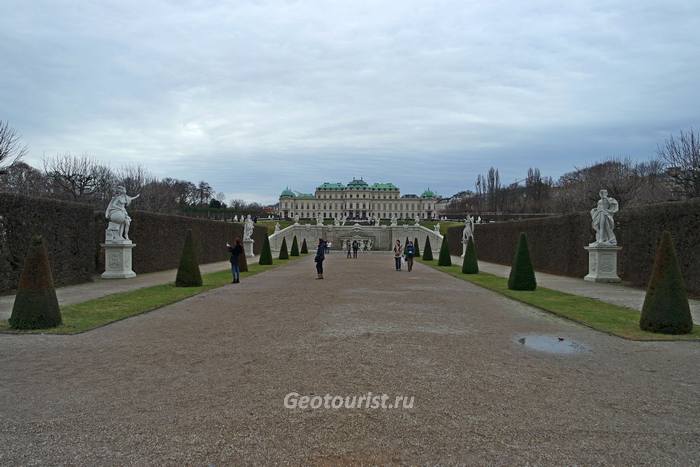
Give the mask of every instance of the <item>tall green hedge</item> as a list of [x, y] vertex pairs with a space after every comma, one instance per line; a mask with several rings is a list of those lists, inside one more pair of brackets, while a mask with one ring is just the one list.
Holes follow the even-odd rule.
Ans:
[[259, 260], [259, 265], [272, 265], [273, 263], [270, 245], [268, 236], [266, 235], [264, 238], [264, 240]]
[[238, 257], [238, 261], [239, 267], [240, 272], [248, 272], [248, 265], [246, 255], [244, 250]]
[[283, 239], [279, 254], [278, 259], [282, 260], [286, 260], [289, 259], [289, 256], [286, 242], [286, 238], [283, 238]]
[[415, 238], [414, 241], [414, 248], [415, 256], [416, 258], [420, 258], [420, 252], [418, 238]]
[[693, 326], [687, 295], [672, 238], [669, 231], [664, 231], [657, 249], [651, 277], [649, 283], [640, 319], [640, 329], [647, 331], [668, 334], [684, 334], [692, 332]]
[[9, 322], [11, 327], [17, 329], [37, 329], [55, 327], [63, 323], [58, 302], [55, 291], [47, 250], [42, 237], [37, 235], [32, 238], [20, 277], [18, 288]]
[[302, 242], [301, 250], [300, 253], [303, 254], [308, 254], [308, 248], [307, 243], [305, 237]]
[[463, 260], [462, 269], [462, 273], [467, 274], [478, 274], [479, 272], [478, 263], [474, 240], [471, 235], [468, 239], [466, 250]]
[[536, 281], [533, 267], [530, 258], [526, 234], [521, 232], [520, 235], [508, 282], [508, 288], [512, 290], [531, 291], [536, 289]]
[[197, 287], [202, 286], [202, 280], [198, 260], [194, 243], [192, 230], [188, 228], [185, 240], [176, 277], [175, 285], [178, 287]]
[[442, 241], [438, 262], [438, 266], [452, 266], [450, 254], [448, 239], [447, 235], [444, 235]]
[[432, 261], [433, 259], [433, 255], [430, 241], [429, 236], [426, 236], [426, 239], [423, 251], [422, 259], [428, 261]]
[[297, 238], [296, 235], [293, 238], [293, 240], [290, 252], [290, 256], [300, 256], [300, 255]]

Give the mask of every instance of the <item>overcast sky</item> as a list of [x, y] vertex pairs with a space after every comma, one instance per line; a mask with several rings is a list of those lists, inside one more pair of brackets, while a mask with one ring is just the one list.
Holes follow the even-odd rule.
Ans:
[[495, 165], [506, 183], [523, 177], [528, 167], [535, 166], [551, 177], [611, 155], [647, 159], [670, 133], [700, 124], [700, 0], [540, 1], [536, 0], [258, 1], [116, 1], [0, 0], [0, 119], [8, 120], [30, 147], [28, 162], [39, 165], [43, 155], [88, 153], [115, 166], [139, 161], [156, 175], [209, 181], [217, 191], [251, 200], [274, 202], [284, 187], [311, 192], [321, 181], [347, 182], [353, 177], [396, 183], [404, 193], [419, 192], [428, 187], [444, 195], [473, 188], [476, 175]]

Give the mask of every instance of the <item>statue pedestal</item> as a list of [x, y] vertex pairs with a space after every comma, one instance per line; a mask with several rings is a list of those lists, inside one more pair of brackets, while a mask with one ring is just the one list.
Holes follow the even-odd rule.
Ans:
[[462, 243], [463, 245], [463, 252], [461, 256], [460, 257], [460, 258], [464, 258], [466, 254], [467, 243], [466, 245], [466, 243]]
[[612, 283], [621, 281], [617, 273], [617, 253], [623, 248], [615, 246], [586, 246], [585, 248], [589, 253], [589, 272], [584, 278], [584, 280], [594, 282], [603, 282]]
[[250, 239], [245, 239], [241, 242], [243, 243], [244, 250], [246, 257], [254, 257], [253, 244], [254, 246], [254, 240]]
[[105, 250], [105, 272], [100, 276], [104, 279], [119, 279], [132, 278], [136, 276], [132, 269], [132, 250], [136, 245], [130, 242], [113, 242], [100, 244]]

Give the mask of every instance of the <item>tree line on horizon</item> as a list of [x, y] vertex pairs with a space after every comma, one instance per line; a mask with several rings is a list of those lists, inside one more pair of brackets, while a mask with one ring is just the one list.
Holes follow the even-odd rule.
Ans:
[[[510, 184], [502, 183], [498, 169], [492, 166], [486, 174], [478, 174], [473, 190], [465, 190], [453, 196], [443, 213], [449, 216], [470, 213], [564, 213], [587, 210], [597, 201], [599, 189], [605, 188], [623, 206], [637, 206], [666, 201], [700, 198], [700, 133], [692, 129], [669, 137], [657, 150], [656, 157], [647, 162], [635, 162], [628, 158], [608, 158], [594, 164], [565, 173], [555, 180], [551, 177], [543, 177], [538, 168], [530, 168], [525, 178]], [[230, 213], [258, 216], [264, 214], [264, 206], [239, 200], [226, 201], [223, 192], [217, 192], [206, 180], [197, 183], [168, 177], [160, 179], [152, 175], [139, 164], [128, 165], [115, 170], [87, 155], [60, 154], [53, 157], [45, 157], [41, 170], [21, 161], [27, 152], [27, 147], [13, 128], [5, 121], [0, 121], [0, 192], [6, 192], [86, 203], [102, 209], [109, 202], [117, 186], [124, 186], [129, 193], [141, 193], [137, 209], [156, 212], [200, 214], [209, 210], [225, 210]]]

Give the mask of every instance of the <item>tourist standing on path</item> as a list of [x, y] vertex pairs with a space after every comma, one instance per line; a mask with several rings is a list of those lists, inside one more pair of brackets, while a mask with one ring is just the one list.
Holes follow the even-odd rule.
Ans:
[[230, 255], [231, 268], [233, 279], [232, 283], [234, 284], [240, 282], [240, 276], [239, 257], [243, 250], [241, 243], [240, 238], [236, 238], [233, 246], [227, 243], [226, 245], [231, 256]]
[[351, 250], [351, 243], [349, 239], [347, 242], [347, 258], [351, 258], [352, 257]]
[[395, 263], [395, 267], [396, 271], [400, 271], [401, 269], [401, 258], [403, 253], [402, 248], [400, 241], [401, 240], [396, 240], [396, 243], [393, 250], [394, 254]]
[[323, 262], [325, 259], [325, 253], [326, 245], [323, 239], [319, 239], [316, 255], [314, 260], [316, 263], [317, 274], [317, 279], [323, 279]]
[[409, 240], [406, 246], [405, 257], [406, 259], [408, 272], [412, 271], [414, 255], [415, 255], [415, 251], [414, 247], [413, 242]]
[[353, 258], [357, 258], [358, 251], [359, 247], [359, 244], [356, 239], [352, 242]]

